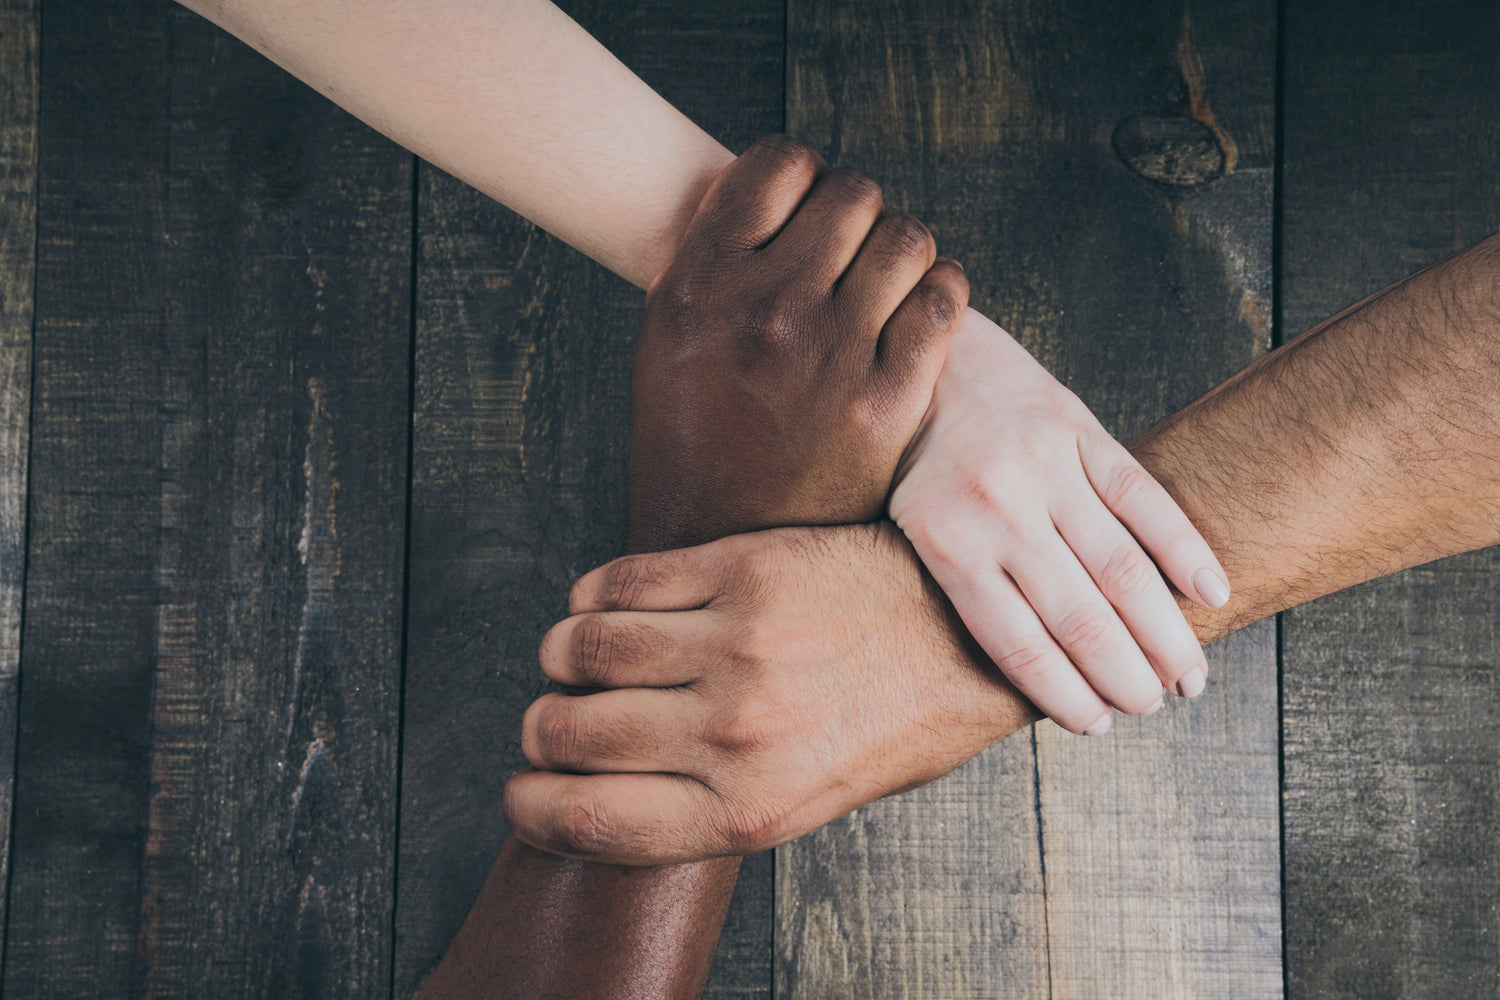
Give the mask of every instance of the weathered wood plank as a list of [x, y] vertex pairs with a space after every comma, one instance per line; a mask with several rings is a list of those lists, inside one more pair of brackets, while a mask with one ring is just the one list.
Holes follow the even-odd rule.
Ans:
[[[525, 707], [546, 689], [534, 652], [544, 631], [566, 612], [566, 592], [576, 576], [619, 553], [624, 539], [630, 369], [642, 298], [637, 291], [466, 187], [423, 165], [420, 186], [417, 368], [411, 574], [404, 746], [396, 991], [408, 995], [434, 965], [458, 929], [507, 833], [499, 796], [507, 776], [524, 764], [517, 736]], [[688, 0], [622, 5], [587, 0], [562, 6], [653, 87], [734, 149], [782, 127], [782, 3], [757, 0], [705, 4]], [[707, 997], [769, 996], [771, 854], [746, 862]]]
[[[1108, 207], [1063, 236], [1074, 266], [1052, 267], [1067, 313], [1058, 326], [1069, 383], [1116, 433], [1127, 438], [1182, 403], [1185, 383], [1194, 394], [1232, 374], [1268, 346], [1271, 300], [1276, 42], [1276, 6], [1263, 0], [1208, 5], [1140, 4], [1125, 19], [1109, 3], [1074, 5], [1071, 31], [1050, 49], [1082, 61], [1051, 79], [1054, 96], [1083, 78], [1096, 82], [1059, 117], [1076, 146], [1113, 129], [1114, 162], [1097, 137], [1091, 163], [1073, 173], [1059, 203], [1083, 207], [1096, 198]], [[1209, 690], [1191, 703], [1169, 698], [1166, 710], [1145, 720], [1117, 719], [1116, 731], [1101, 741], [1079, 740], [1046, 723], [1037, 728], [1052, 990], [1057, 997], [1272, 997], [1282, 992], [1277, 685], [1274, 623], [1266, 622], [1211, 649]], [[1180, 123], [1186, 118], [1218, 146], [1231, 171], [1221, 179], [1182, 187], [1130, 175], [1127, 162], [1149, 170], [1154, 122]], [[1196, 180], [1181, 143], [1160, 145], [1177, 153], [1173, 182]]]
[[[1493, 735], [1500, 724], [1495, 668], [1500, 659], [1500, 552], [1491, 549], [1408, 571], [1289, 612], [1284, 619], [1284, 748], [1288, 982], [1292, 996], [1491, 998], [1500, 987], [1500, 748]], [[1500, 7], [1488, 0], [1413, 6], [1381, 0], [1350, 18], [1347, 5], [1325, 2], [1287, 5], [1284, 142], [1284, 328], [1291, 333], [1396, 279], [1500, 228]]]
[[[1181, 6], [1162, 3], [1122, 11], [1105, 3], [963, 5], [887, 3], [872, 7], [827, 1], [791, 5], [790, 130], [886, 182], [892, 204], [925, 217], [944, 251], [965, 260], [979, 307], [996, 317], [1089, 403], [1114, 432], [1128, 437], [1249, 361], [1269, 340], [1274, 8], [1262, 2], [1234, 4], [1187, 26]], [[777, 990], [789, 996], [1206, 996], [1274, 993], [1280, 981], [1273, 632], [1264, 627], [1215, 653], [1213, 690], [1199, 703], [1088, 743], [1040, 727], [1035, 761], [1025, 738], [1012, 739], [919, 799], [882, 804], [781, 851]], [[1221, 158], [1168, 186], [1133, 173], [1111, 141], [1117, 126], [1134, 120], [1136, 144], [1121, 143], [1139, 168], [1150, 172], [1152, 124], [1196, 119]]]
[[[0, 886], [9, 878], [9, 850], [14, 784], [16, 707], [24, 578], [36, 227], [38, 80], [38, 12], [35, 0], [3, 0], [0, 4], [0, 839]], [[0, 927], [4, 926], [6, 901], [0, 898]]]
[[6, 995], [27, 996], [383, 996], [388, 992], [393, 881], [410, 324], [411, 158], [222, 33], [164, 0], [110, 6], [51, 0], [45, 14], [33, 509]]

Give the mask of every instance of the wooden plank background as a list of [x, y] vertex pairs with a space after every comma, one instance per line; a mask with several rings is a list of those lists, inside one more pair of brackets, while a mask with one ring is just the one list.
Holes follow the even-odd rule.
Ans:
[[[363, 127], [232, 40], [164, 0], [0, 0], [0, 825], [14, 820], [5, 843], [4, 996], [407, 996], [443, 951], [505, 835], [497, 793], [520, 757], [513, 735], [523, 708], [542, 688], [533, 651], [577, 574], [619, 551], [636, 291]], [[1125, 438], [1201, 393], [1273, 341], [1500, 226], [1500, 8], [1475, 0], [1438, 5], [1229, 3], [846, 0], [576, 0], [564, 7], [663, 94], [733, 148], [783, 127], [884, 182], [892, 206], [920, 214], [968, 269], [979, 306], [1012, 331]], [[1374, 583], [1252, 628], [1211, 651], [1208, 694], [1096, 741], [1069, 739], [1046, 724], [997, 746], [947, 780], [860, 812], [747, 866], [708, 994], [712, 997], [1492, 997], [1500, 985], [1496, 939], [1500, 556], [1486, 551]], [[1152, 124], [1187, 122], [1219, 153], [1155, 173]]]
[[[1285, 808], [1288, 984], [1295, 996], [1493, 998], [1500, 990], [1500, 725], [1496, 667], [1500, 655], [1500, 553], [1490, 549], [1408, 571], [1294, 610], [1284, 620]], [[1407, 5], [1380, 0], [1351, 21], [1319, 6], [1288, 5], [1285, 105], [1283, 206], [1283, 325], [1292, 331], [1500, 228], [1500, 4]]]

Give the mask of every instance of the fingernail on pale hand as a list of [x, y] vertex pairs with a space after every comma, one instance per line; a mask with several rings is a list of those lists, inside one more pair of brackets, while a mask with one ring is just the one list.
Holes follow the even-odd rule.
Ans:
[[1164, 707], [1164, 697], [1159, 699], [1155, 704], [1148, 708], [1141, 714], [1147, 716], [1154, 714], [1159, 711]]
[[1220, 608], [1229, 601], [1230, 591], [1227, 582], [1217, 573], [1212, 570], [1204, 568], [1197, 571], [1193, 578], [1193, 585], [1201, 597], [1210, 608]]
[[1094, 723], [1081, 731], [1081, 734], [1087, 736], [1102, 736], [1110, 730], [1112, 723], [1112, 715], [1108, 712]]
[[1174, 688], [1175, 692], [1182, 698], [1193, 698], [1201, 694], [1206, 685], [1206, 677], [1204, 671], [1200, 668], [1195, 668], [1178, 680]]

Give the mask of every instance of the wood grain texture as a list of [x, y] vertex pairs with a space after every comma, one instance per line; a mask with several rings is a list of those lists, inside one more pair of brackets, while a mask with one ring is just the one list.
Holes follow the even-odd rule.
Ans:
[[[465, 916], [507, 833], [499, 797], [507, 777], [525, 764], [517, 736], [525, 707], [549, 687], [537, 667], [536, 648], [546, 629], [566, 613], [566, 593], [577, 576], [623, 551], [630, 370], [642, 299], [639, 292], [476, 192], [423, 165], [420, 186], [417, 369], [411, 575], [403, 769], [396, 992], [407, 996], [435, 965]], [[782, 127], [782, 4], [760, 0], [705, 4], [688, 0], [623, 5], [590, 1], [561, 5], [628, 66], [732, 149]], [[707, 993], [709, 997], [769, 997], [771, 854], [747, 861]]]
[[[1435, 563], [1362, 586], [1289, 613], [1284, 618], [1284, 752], [1288, 982], [1293, 997], [1493, 997], [1500, 985], [1500, 750], [1495, 668], [1500, 659], [1500, 555], [1493, 549]], [[1500, 228], [1500, 8], [1489, 1], [1410, 6], [1379, 1], [1350, 18], [1346, 4], [1288, 4], [1284, 137], [1284, 327], [1292, 333], [1381, 287]]]
[[[0, 886], [8, 880], [15, 765], [15, 735], [24, 578], [36, 232], [38, 80], [38, 12], [35, 0], [3, 0], [0, 4], [0, 839]], [[0, 897], [0, 927], [4, 926], [6, 901]]]
[[[1274, 151], [1275, 5], [1261, 0], [1212, 5], [1138, 4], [1127, 21], [1101, 3], [1074, 6], [1068, 38], [1054, 43], [1089, 69], [1055, 75], [1049, 88], [1062, 133], [1080, 145], [1115, 121], [1127, 126], [1148, 117], [1187, 118], [1216, 140], [1228, 172], [1220, 180], [1179, 172], [1168, 186], [1122, 170], [1135, 161], [1096, 148], [1093, 163], [1074, 165], [1062, 203], [1082, 206], [1099, 197], [1109, 206], [1069, 243], [1092, 244], [1092, 253], [1058, 279], [1068, 311], [1058, 324], [1070, 384], [1112, 430], [1125, 439], [1181, 402], [1149, 386], [1199, 380], [1205, 387], [1230, 375], [1268, 345], [1271, 296]], [[1265, 622], [1213, 648], [1208, 692], [1190, 703], [1171, 698], [1165, 711], [1143, 720], [1121, 720], [1104, 740], [1080, 740], [1047, 723], [1037, 730], [1052, 995], [1071, 998], [1274, 997], [1282, 990], [1276, 650], [1274, 623]], [[1081, 78], [1098, 82], [1073, 102], [1061, 99]], [[1093, 284], [1100, 269], [1112, 272], [1102, 288]]]
[[411, 158], [197, 17], [161, 0], [112, 5], [106, 17], [92, 4], [51, 0], [45, 10], [34, 488], [6, 996], [385, 996], [389, 991], [410, 333]]
[[[1251, 360], [1269, 341], [1274, 104], [1274, 6], [1262, 2], [1230, 4], [1187, 20], [1181, 5], [1040, 4], [856, 4], [830, 1], [791, 4], [789, 130], [886, 183], [889, 203], [926, 219], [943, 251], [965, 261], [979, 308], [995, 317], [1088, 403], [1113, 432], [1128, 438]], [[909, 809], [885, 802], [782, 852], [778, 986], [787, 995], [823, 996], [836, 969], [860, 970], [842, 995], [896, 997], [1275, 995], [1280, 987], [1274, 647], [1267, 625], [1214, 653], [1214, 687], [1206, 698], [1096, 743], [1038, 728], [1036, 760], [1023, 737], [998, 747]], [[1200, 184], [1164, 185], [1141, 175], [1141, 162], [1178, 163], [1177, 130], [1141, 126], [1139, 122], [1179, 119], [1213, 138], [1218, 172], [1173, 175]], [[1114, 136], [1129, 121], [1141, 138], [1122, 156]], [[904, 868], [920, 873], [921, 898], [901, 892]], [[1014, 896], [976, 891], [1004, 872]], [[1008, 817], [1003, 829], [976, 827], [974, 816]], [[985, 931], [1003, 920], [1008, 932], [996, 940]]]

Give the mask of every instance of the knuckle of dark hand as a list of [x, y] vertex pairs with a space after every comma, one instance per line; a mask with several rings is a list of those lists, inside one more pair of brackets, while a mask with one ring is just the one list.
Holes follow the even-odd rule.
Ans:
[[812, 148], [786, 134], [771, 134], [759, 139], [750, 150], [757, 158], [766, 161], [777, 174], [803, 175], [815, 172], [820, 168], [820, 159]]
[[919, 284], [912, 294], [916, 296], [921, 317], [928, 325], [940, 330], [946, 330], [955, 322], [962, 308], [962, 302], [954, 293], [954, 289], [944, 282], [929, 280]]
[[834, 197], [839, 207], [847, 210], [858, 209], [878, 211], [883, 209], [883, 194], [879, 184], [861, 171], [851, 168], [836, 168], [828, 173], [823, 182]]
[[891, 253], [906, 257], [926, 258], [935, 254], [936, 248], [935, 241], [927, 227], [916, 217], [904, 214], [888, 216], [883, 222], [884, 238]]

